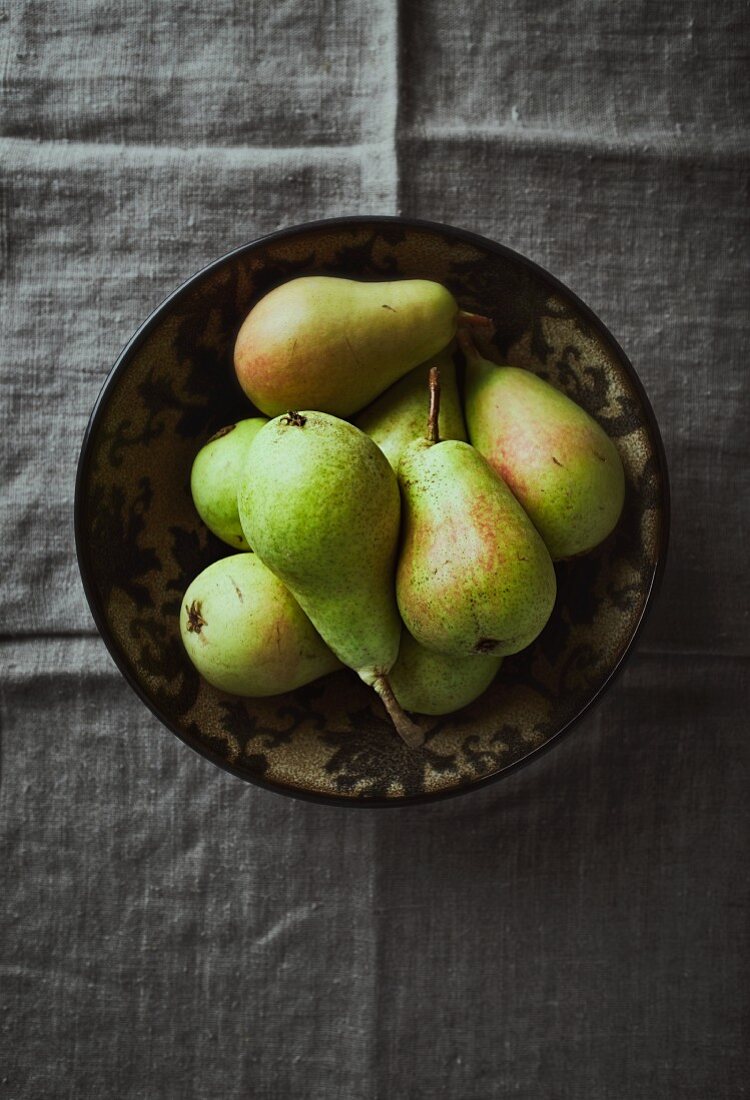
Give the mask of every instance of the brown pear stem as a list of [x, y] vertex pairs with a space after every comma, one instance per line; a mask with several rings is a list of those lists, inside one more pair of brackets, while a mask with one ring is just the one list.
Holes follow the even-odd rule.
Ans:
[[429, 373], [429, 390], [430, 398], [429, 405], [427, 439], [433, 444], [440, 442], [439, 429], [439, 421], [440, 399], [441, 392], [440, 383], [440, 372], [438, 366], [431, 366]]
[[398, 734], [409, 748], [416, 749], [424, 743], [424, 733], [415, 723], [410, 720], [399, 704], [394, 695], [386, 675], [381, 675], [375, 679], [373, 686], [380, 697]]
[[459, 334], [465, 327], [490, 329], [494, 330], [494, 323], [492, 319], [483, 315], [478, 314], [463, 310], [459, 310], [457, 320]]
[[459, 329], [457, 333], [457, 339], [460, 349], [467, 359], [474, 359], [481, 358], [472, 334], [465, 329]]

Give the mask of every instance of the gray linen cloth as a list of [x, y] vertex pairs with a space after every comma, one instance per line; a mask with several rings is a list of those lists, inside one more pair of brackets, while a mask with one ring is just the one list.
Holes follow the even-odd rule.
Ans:
[[[334, 3], [63, 0], [54, 5], [17, 0], [0, 12], [2, 243], [2, 595], [0, 1013], [0, 1095], [10, 1097], [323, 1098], [731, 1098], [747, 1095], [750, 1065], [742, 1041], [748, 1006], [748, 445], [748, 7], [739, 0], [640, 0], [624, 5], [598, 0]], [[523, 252], [564, 280], [596, 310], [634, 361], [661, 422], [671, 468], [674, 516], [670, 564], [658, 607], [623, 677], [566, 742], [517, 776], [464, 799], [396, 812], [351, 812], [292, 801], [243, 784], [194, 755], [158, 724], [122, 681], [96, 634], [81, 591], [73, 550], [72, 507], [76, 456], [94, 398], [121, 345], [165, 294], [204, 263], [268, 230], [306, 220], [355, 213], [403, 213], [472, 228]]]

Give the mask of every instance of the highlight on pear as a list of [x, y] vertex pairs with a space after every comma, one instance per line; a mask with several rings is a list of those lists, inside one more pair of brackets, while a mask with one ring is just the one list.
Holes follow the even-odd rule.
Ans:
[[[478, 699], [502, 673], [503, 658], [533, 644], [553, 613], [557, 587], [553, 561], [590, 551], [613, 531], [623, 507], [625, 476], [616, 445], [588, 413], [530, 371], [495, 364], [481, 357], [471, 333], [492, 328], [488, 319], [461, 308], [453, 294], [438, 282], [421, 279], [369, 282], [307, 275], [282, 284], [255, 303], [238, 331], [234, 352], [235, 374], [249, 402], [236, 421], [200, 446], [189, 475], [196, 512], [209, 529], [237, 552], [219, 559], [192, 580], [181, 603], [180, 632], [188, 656], [202, 677], [216, 689], [249, 698], [284, 693], [346, 667], [371, 688], [409, 750], [419, 751], [433, 717], [454, 713]], [[453, 351], [458, 343], [465, 368], [460, 380]]]

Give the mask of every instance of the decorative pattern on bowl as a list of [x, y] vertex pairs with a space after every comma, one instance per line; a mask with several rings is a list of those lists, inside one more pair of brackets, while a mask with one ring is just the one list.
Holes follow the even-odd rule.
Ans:
[[[668, 490], [665, 460], [656, 421], [634, 370], [605, 328], [574, 295], [530, 261], [494, 243], [450, 227], [398, 219], [362, 218], [319, 223], [288, 230], [239, 249], [193, 277], [160, 306], [131, 341], [112, 370], [93, 413], [81, 455], [76, 496], [76, 538], [81, 572], [96, 622], [121, 671], [159, 718], [198, 752], [241, 777], [286, 793], [352, 804], [396, 804], [463, 791], [497, 777], [554, 741], [596, 698], [631, 646], [664, 564], [668, 526]], [[479, 700], [455, 714], [432, 720], [424, 749], [410, 752], [395, 736], [378, 699], [353, 673], [341, 671], [281, 697], [243, 700], [220, 693], [201, 680], [184, 654], [178, 627], [182, 593], [202, 568], [231, 550], [204, 529], [192, 505], [188, 477], [196, 450], [221, 426], [255, 413], [233, 379], [232, 352], [235, 335], [249, 308], [267, 291], [290, 278], [313, 272], [359, 278], [430, 278], [448, 285], [464, 308], [493, 317], [498, 358], [531, 369], [553, 382], [596, 417], [619, 447], [627, 478], [625, 511], [614, 534], [592, 554], [557, 565], [558, 599], [551, 620], [533, 647], [506, 660], [494, 684]]]

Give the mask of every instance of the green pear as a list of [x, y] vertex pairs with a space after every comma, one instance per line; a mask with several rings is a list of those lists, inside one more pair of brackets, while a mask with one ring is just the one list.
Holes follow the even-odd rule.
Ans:
[[433, 651], [455, 657], [492, 653], [498, 657], [522, 650], [536, 638], [550, 617], [556, 594], [556, 578], [551, 559], [539, 534], [511, 492], [476, 449], [461, 440], [438, 441], [437, 420], [439, 401], [438, 371], [432, 371], [430, 382], [431, 397], [427, 438], [411, 443], [403, 453], [398, 474], [402, 494], [403, 534], [396, 583], [398, 605], [405, 626], [418, 643]]
[[200, 449], [193, 463], [190, 482], [193, 501], [199, 515], [208, 528], [222, 540], [237, 549], [247, 550], [248, 546], [240, 525], [237, 507], [237, 487], [247, 449], [259, 430], [267, 422], [265, 418], [250, 418], [222, 428]]
[[445, 350], [430, 360], [411, 371], [391, 387], [355, 418], [356, 425], [376, 442], [396, 472], [404, 448], [410, 443], [424, 436], [425, 414], [425, 397], [430, 369], [434, 365], [440, 370], [441, 398], [439, 417], [440, 438], [466, 440], [467, 436], [457, 385], [455, 366], [449, 352]]
[[423, 647], [404, 629], [398, 659], [389, 675], [392, 691], [400, 705], [406, 710], [425, 715], [444, 715], [455, 711], [471, 703], [487, 689], [499, 671], [503, 658], [492, 654], [474, 654], [464, 657], [446, 656]]
[[355, 426], [321, 411], [291, 412], [270, 421], [256, 436], [246, 455], [246, 477], [241, 479], [238, 495], [239, 517], [247, 539], [267, 566], [284, 582], [334, 654], [381, 695], [402, 737], [416, 743], [422, 736], [400, 711], [390, 692], [387, 675], [398, 655], [401, 625], [396, 606], [393, 584], [400, 515], [399, 491], [393, 471], [377, 445]]
[[182, 604], [180, 630], [187, 653], [199, 673], [216, 688], [237, 695], [258, 697], [288, 692], [340, 667], [338, 662], [286, 588], [255, 554], [240, 553], [217, 561], [201, 572], [188, 588]]
[[363, 408], [395, 381], [446, 346], [454, 338], [460, 309], [450, 292], [439, 283], [420, 279], [373, 283], [323, 276], [308, 276], [291, 280], [268, 293], [253, 307], [239, 330], [234, 351], [235, 372], [244, 391], [259, 410], [273, 417], [290, 409], [311, 408], [346, 417]]
[[482, 358], [471, 341], [464, 337], [461, 344], [467, 358], [465, 411], [471, 441], [508, 484], [542, 536], [554, 561], [582, 554], [599, 544], [615, 528], [623, 507], [625, 487], [624, 471], [618, 450], [601, 426], [574, 401], [528, 370], [497, 365]]

